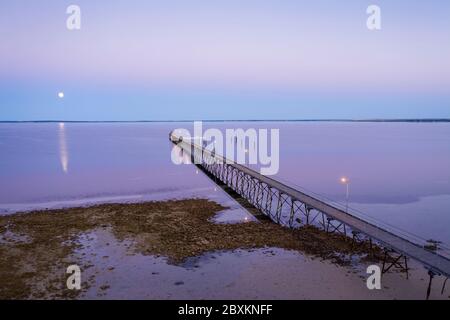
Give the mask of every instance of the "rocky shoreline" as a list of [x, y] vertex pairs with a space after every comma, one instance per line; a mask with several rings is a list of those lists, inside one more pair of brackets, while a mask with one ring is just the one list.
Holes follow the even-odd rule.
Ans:
[[0, 217], [0, 299], [13, 299], [46, 298], [69, 299], [78, 297], [83, 291], [88, 289], [92, 279], [83, 283], [83, 290], [76, 292], [66, 289], [67, 265], [76, 264], [85, 269], [91, 267], [89, 260], [75, 254], [83, 248], [93, 246], [94, 239], [85, 235], [96, 230], [106, 230], [112, 234], [116, 242], [126, 244], [130, 255], [136, 254], [166, 257], [169, 264], [180, 265], [189, 258], [215, 251], [227, 251], [239, 249], [276, 248], [292, 250], [343, 265], [351, 264], [355, 257], [369, 258], [367, 245], [355, 246], [350, 239], [338, 234], [328, 234], [314, 227], [304, 227], [293, 230], [287, 229], [268, 220], [251, 221], [243, 223], [233, 224], [214, 223], [212, 218], [219, 212], [227, 209], [223, 206], [207, 199], [190, 199], [186, 200], [160, 201], [130, 204], [107, 204], [88, 207], [21, 213]]

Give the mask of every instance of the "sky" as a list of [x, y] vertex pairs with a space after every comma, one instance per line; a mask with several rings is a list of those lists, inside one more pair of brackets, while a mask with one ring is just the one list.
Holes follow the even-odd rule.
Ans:
[[[0, 121], [33, 120], [125, 120], [306, 119], [450, 118], [450, 0], [413, 1], [355, 0], [339, 1], [243, 0], [160, 0], [70, 0], [6, 0], [0, 2]], [[73, 3], [81, 8], [81, 30], [68, 30], [66, 8]], [[366, 25], [368, 6], [374, 4], [381, 8], [381, 30], [369, 30]], [[58, 92], [64, 92], [64, 99], [58, 97]]]

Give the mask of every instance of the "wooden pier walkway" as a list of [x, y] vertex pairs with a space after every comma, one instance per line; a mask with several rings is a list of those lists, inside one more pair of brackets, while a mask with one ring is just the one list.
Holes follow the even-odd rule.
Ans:
[[385, 249], [385, 253], [391, 257], [389, 266], [383, 265], [383, 273], [394, 266], [408, 270], [407, 257], [420, 263], [429, 271], [430, 283], [433, 276], [440, 275], [450, 278], [450, 259], [436, 252], [425, 248], [423, 244], [415, 243], [403, 237], [374, 224], [364, 220], [321, 200], [264, 175], [208, 150], [190, 140], [184, 141], [182, 137], [178, 137], [171, 133], [169, 139], [190, 155], [191, 160], [215, 178], [234, 190], [262, 212], [270, 217], [276, 222], [291, 226], [316, 223], [328, 232], [339, 232], [351, 237], [375, 242]]

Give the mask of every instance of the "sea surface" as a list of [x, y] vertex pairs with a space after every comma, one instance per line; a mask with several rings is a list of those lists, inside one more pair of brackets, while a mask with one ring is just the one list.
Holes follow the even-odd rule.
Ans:
[[[224, 132], [228, 128], [280, 129], [280, 169], [276, 177], [285, 183], [340, 205], [346, 205], [346, 186], [339, 182], [341, 177], [349, 178], [349, 210], [355, 214], [420, 240], [433, 239], [450, 243], [450, 123], [296, 122], [204, 122], [204, 128], [218, 128]], [[139, 200], [213, 196], [217, 189], [213, 183], [191, 165], [175, 165], [171, 159], [172, 145], [167, 137], [174, 128], [185, 128], [193, 133], [193, 124], [189, 122], [174, 123], [0, 123], [0, 215], [37, 208], [51, 208], [61, 206], [74, 206], [89, 203], [139, 201]]]

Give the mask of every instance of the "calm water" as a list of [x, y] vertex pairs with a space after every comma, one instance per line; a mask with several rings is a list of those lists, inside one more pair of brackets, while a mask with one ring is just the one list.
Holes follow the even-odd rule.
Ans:
[[[350, 206], [376, 220], [405, 230], [427, 239], [434, 238], [450, 244], [450, 124], [426, 123], [341, 123], [319, 122], [315, 123], [287, 122], [249, 123], [209, 123], [204, 127], [233, 128], [279, 128], [281, 137], [279, 178], [288, 184], [296, 185], [338, 202], [345, 203], [345, 187], [339, 183], [339, 177], [346, 176], [350, 179]], [[37, 207], [50, 207], [58, 203], [69, 205], [87, 201], [98, 202], [110, 200], [121, 201], [142, 197], [157, 198], [181, 197], [213, 193], [214, 185], [191, 166], [177, 166], [171, 163], [170, 154], [172, 146], [168, 140], [168, 133], [178, 127], [194, 130], [191, 123], [79, 124], [49, 124], [0, 124], [0, 212], [9, 212]]]

